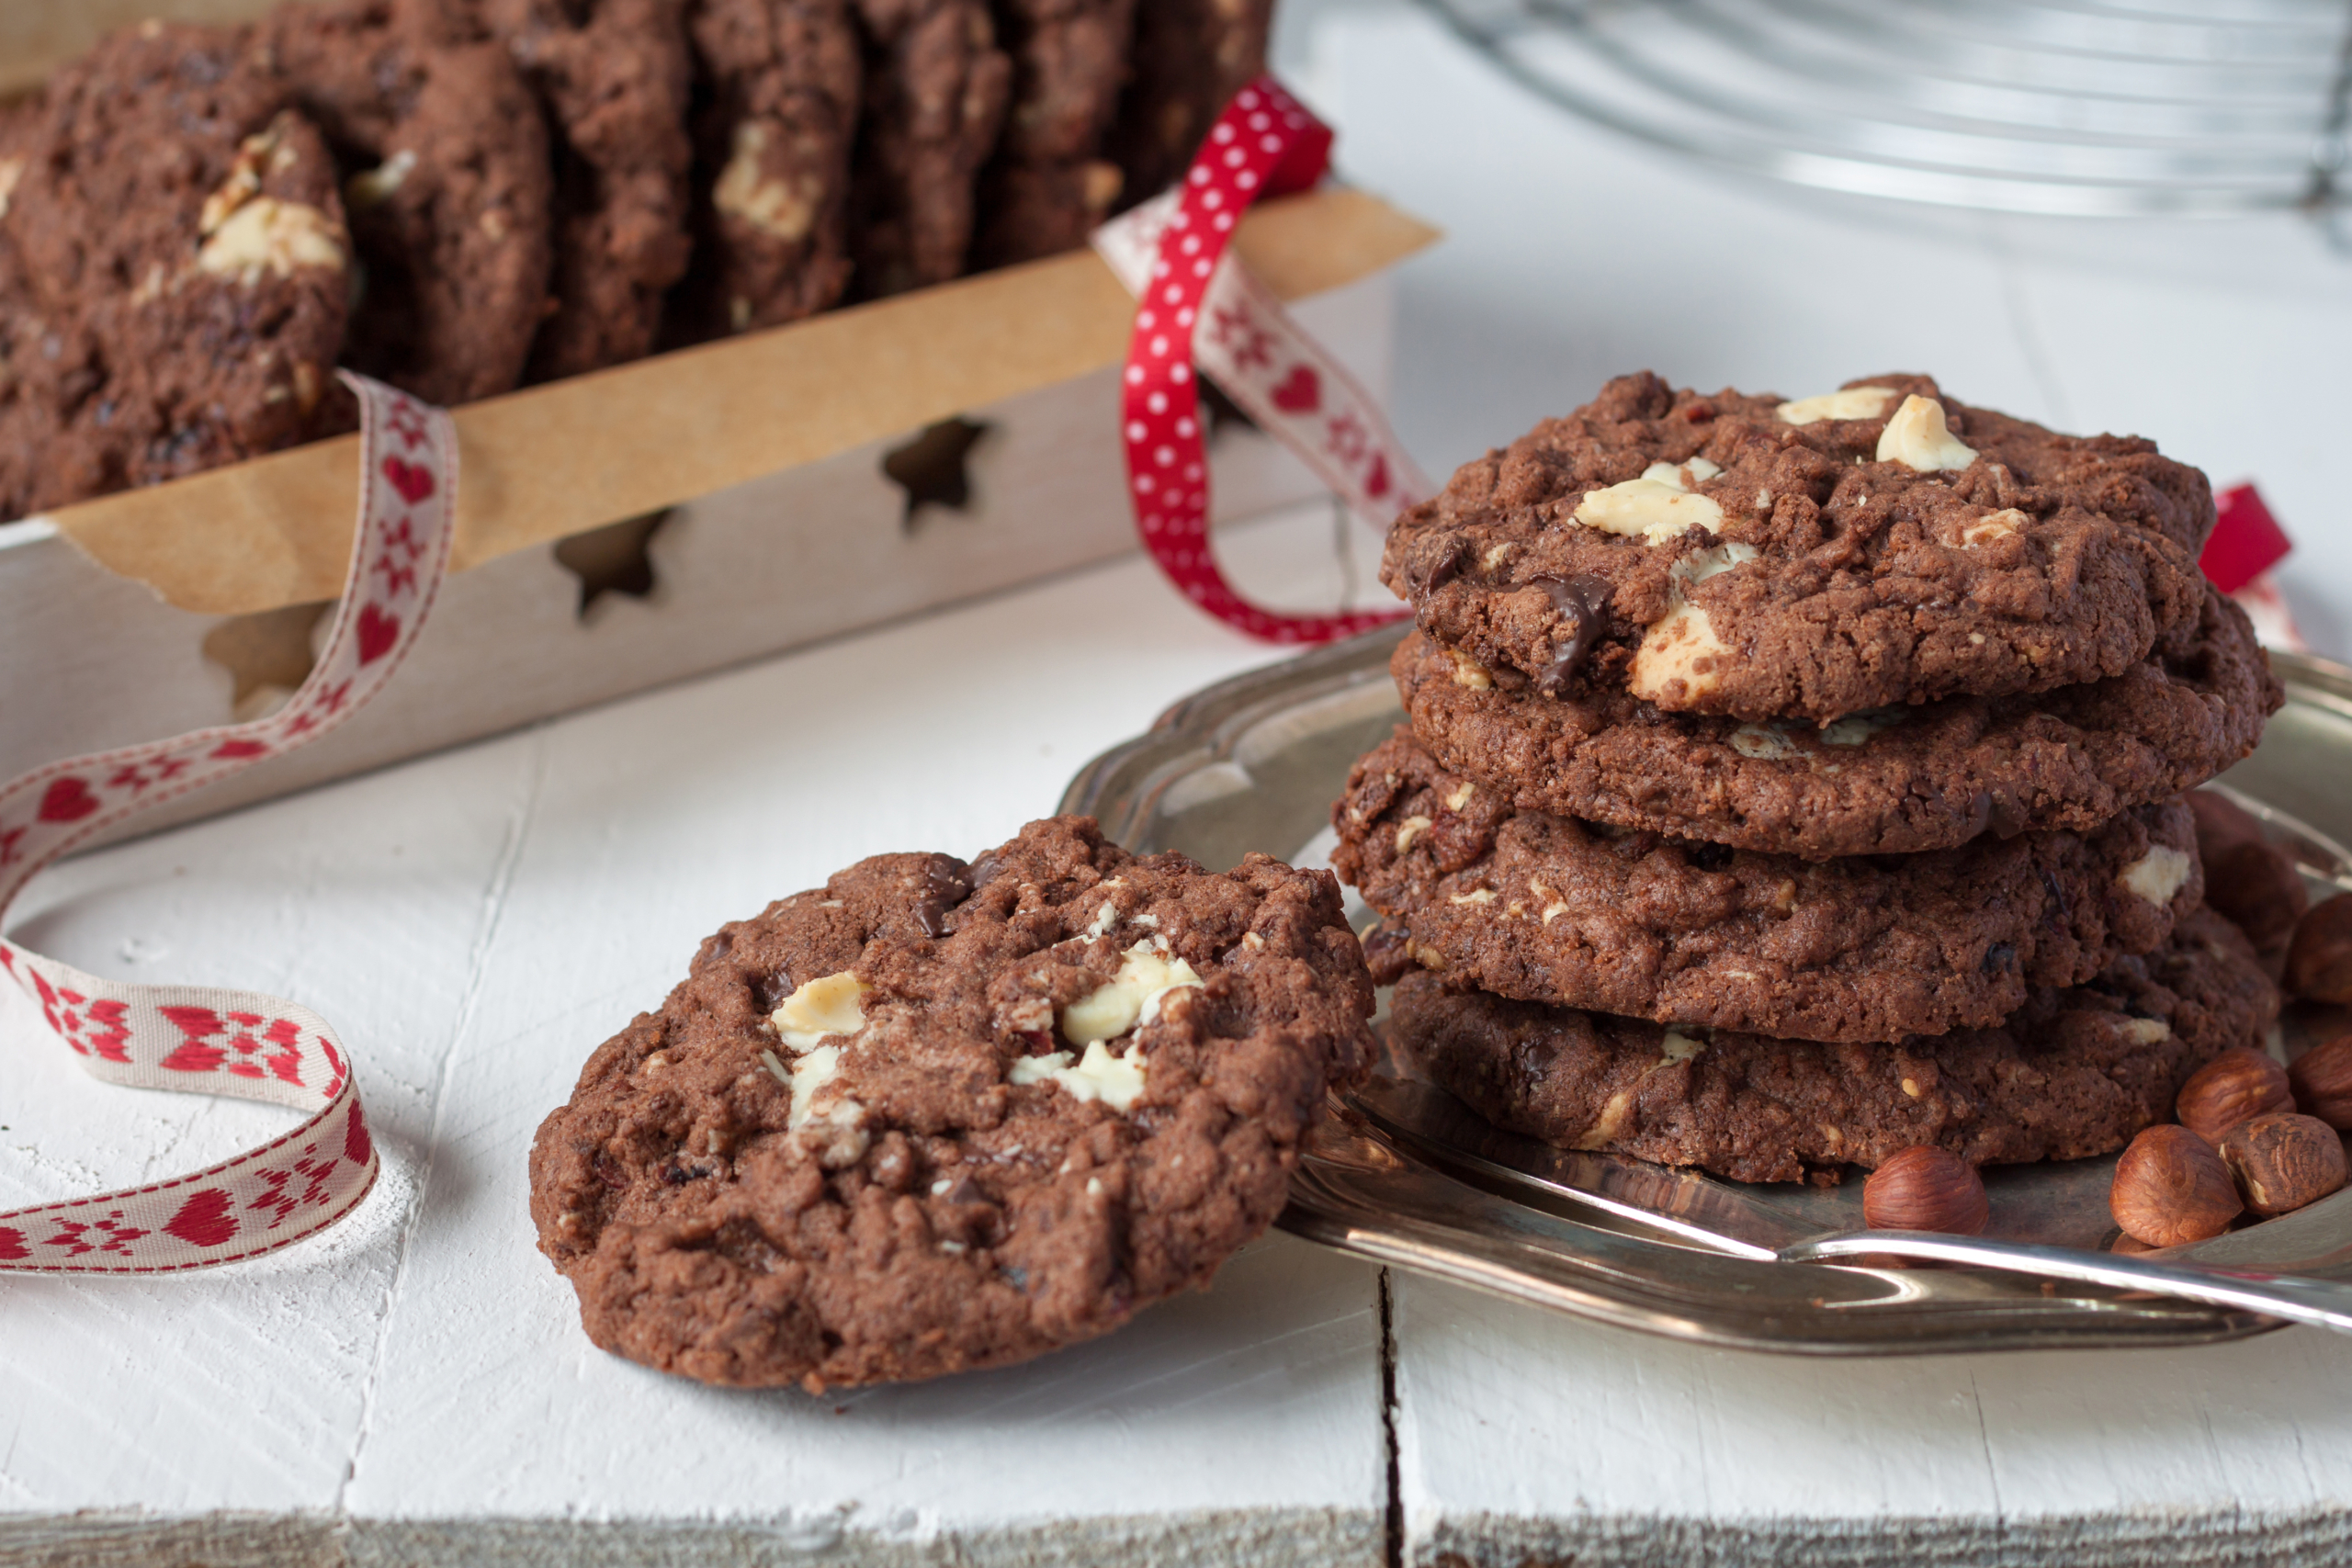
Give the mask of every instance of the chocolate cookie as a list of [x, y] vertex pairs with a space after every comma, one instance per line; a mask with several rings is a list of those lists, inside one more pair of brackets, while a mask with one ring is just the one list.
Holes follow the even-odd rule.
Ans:
[[2200, 622], [2189, 633], [2168, 635], [2152, 658], [2119, 677], [2031, 696], [1949, 698], [1930, 705], [1868, 711], [1824, 727], [1664, 713], [1620, 690], [1544, 696], [1529, 685], [1510, 691], [1480, 666], [1413, 632], [1391, 662], [1417, 735], [1443, 767], [1494, 787], [1517, 807], [1810, 859], [1952, 848], [1984, 832], [2094, 829], [2120, 812], [2190, 790], [2249, 753], [2284, 695], [2240, 608], [2209, 588]]
[[1136, 858], [1103, 841], [1091, 818], [1041, 820], [970, 865], [944, 855], [878, 855], [711, 937], [659, 1012], [642, 1014], [590, 1058], [570, 1103], [544, 1122], [532, 1150], [532, 1211], [542, 1248], [575, 1285], [589, 1337], [615, 1354], [708, 1382], [822, 1389], [1008, 1364], [1109, 1331], [1154, 1301], [1208, 1281], [1222, 1260], [1270, 1224], [1328, 1088], [1354, 1081], [1370, 1063], [1373, 988], [1332, 878], [1251, 855], [1234, 872], [1213, 875], [1178, 854]]
[[977, 269], [1012, 264], [1078, 248], [1109, 212], [1121, 190], [1119, 165], [1098, 155], [1125, 80], [1136, 0], [995, 0], [998, 29], [1013, 66], [1011, 103], [995, 155], [981, 175], [979, 231], [972, 251]]
[[695, 215], [701, 251], [678, 301], [684, 338], [697, 338], [790, 322], [828, 308], [842, 299], [851, 278], [847, 222], [853, 146], [858, 121], [862, 67], [857, 36], [846, 0], [691, 0], [688, 15], [697, 69]]
[[1831, 1042], [1875, 1042], [1997, 1024], [2025, 1002], [2030, 989], [2086, 982], [2116, 956], [2157, 948], [2203, 893], [2191, 812], [2179, 799], [2125, 812], [2090, 833], [2035, 832], [1928, 853], [1812, 862], [1515, 810], [1499, 794], [1444, 770], [1402, 731], [1358, 761], [1334, 813], [1336, 872], [1406, 931], [1415, 959], [1453, 983], [1525, 999], [1653, 1020]]
[[1011, 85], [1012, 63], [998, 45], [986, 0], [855, 0], [864, 32], [865, 62], [863, 119], [853, 178], [851, 242], [857, 297], [872, 299], [944, 281], [962, 274], [973, 236], [976, 181], [1001, 130]]
[[295, 108], [250, 33], [153, 23], [117, 33], [52, 77], [43, 96], [0, 121], [0, 519], [253, 457], [321, 434], [320, 408], [345, 329], [350, 252], [334, 164], [317, 128]]
[[688, 214], [690, 58], [679, 0], [483, 0], [484, 16], [523, 70], [544, 107], [554, 151], [552, 313], [538, 329], [526, 373], [533, 380], [552, 379], [639, 358], [653, 349], [661, 325], [664, 295], [685, 273], [691, 248]]
[[1124, 172], [1122, 200], [1128, 206], [1153, 197], [1184, 176], [1204, 138], [1234, 95], [1264, 72], [1274, 0], [1149, 0], [1137, 14], [1130, 78], [1108, 141], [1110, 155]]
[[2196, 558], [2215, 514], [2206, 477], [2136, 438], [2070, 436], [1948, 398], [1928, 377], [1883, 376], [1808, 400], [1675, 389], [1645, 372], [1611, 380], [1594, 402], [1460, 468], [1440, 496], [1402, 514], [1387, 538], [1382, 581], [1413, 601], [1422, 628], [1516, 684], [1558, 694], [1623, 688], [1670, 711], [1831, 721], [1862, 709], [1954, 696], [2036, 693], [2126, 673], [2164, 637], [2195, 626], [2203, 592]]
[[365, 282], [350, 324], [344, 363], [437, 404], [453, 405], [508, 390], [517, 384], [549, 303], [551, 172], [546, 130], [533, 95], [503, 46], [487, 37], [470, 0], [337, 0], [280, 7], [267, 24], [270, 45], [301, 107], [322, 127], [347, 173], [344, 193]]
[[1829, 1179], [1846, 1163], [1874, 1166], [1902, 1148], [1933, 1145], [1977, 1164], [2079, 1158], [2120, 1148], [2140, 1129], [2167, 1116], [2179, 1084], [2200, 1064], [2230, 1046], [2256, 1045], [2278, 1011], [2278, 996], [2240, 932], [2202, 908], [2182, 919], [2171, 942], [2151, 955], [2118, 959], [2086, 986], [2038, 992], [2006, 1025], [1883, 1044], [1823, 1044], [1661, 1026], [1449, 989], [1437, 976], [1408, 974], [1394, 991], [1389, 1038], [1408, 1063], [1498, 1126], [1569, 1148], [1609, 1151], [1754, 1181]]

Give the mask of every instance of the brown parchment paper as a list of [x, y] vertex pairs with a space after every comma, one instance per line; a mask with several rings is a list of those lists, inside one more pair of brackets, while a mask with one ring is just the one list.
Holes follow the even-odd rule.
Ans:
[[[461, 475], [454, 564], [460, 570], [514, 550], [672, 505], [1121, 361], [1134, 306], [1106, 265], [1081, 251], [458, 408]], [[61, 510], [51, 515], [67, 537], [107, 569], [147, 583], [170, 604], [200, 613], [234, 615], [338, 595], [355, 525], [358, 437], [350, 435]], [[1285, 299], [1309, 295], [1366, 276], [1434, 241], [1436, 231], [1363, 192], [1332, 188], [1260, 205], [1245, 219], [1235, 241], [1244, 260]]]

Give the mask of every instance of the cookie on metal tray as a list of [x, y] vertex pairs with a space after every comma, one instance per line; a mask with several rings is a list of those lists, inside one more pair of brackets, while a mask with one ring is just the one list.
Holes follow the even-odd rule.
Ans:
[[1136, 0], [997, 0], [999, 26], [1014, 70], [1012, 99], [996, 154], [981, 175], [978, 232], [972, 250], [975, 269], [1018, 263], [1079, 247], [1114, 207], [1124, 182], [1118, 165], [1099, 154], [1126, 75]]
[[1217, 875], [1176, 854], [1136, 858], [1103, 841], [1091, 818], [1041, 820], [970, 864], [939, 853], [875, 856], [707, 940], [677, 989], [594, 1054], [569, 1103], [546, 1119], [531, 1153], [532, 1209], [542, 1248], [575, 1285], [589, 1337], [623, 1357], [708, 1382], [822, 1389], [1008, 1364], [1113, 1330], [1149, 1303], [1208, 1281], [1223, 1259], [1270, 1224], [1328, 1088], [1354, 1081], [1371, 1062], [1373, 987], [1332, 877], [1254, 856]]
[[677, 302], [679, 337], [694, 339], [793, 321], [837, 303], [851, 282], [846, 215], [863, 70], [857, 32], [846, 0], [690, 0], [688, 18], [697, 73], [695, 205], [699, 254]]
[[1407, 1063], [1498, 1126], [1569, 1148], [1611, 1152], [1752, 1181], [1832, 1179], [1846, 1163], [1873, 1167], [1902, 1148], [1933, 1145], [1976, 1164], [2079, 1158], [2119, 1149], [2142, 1128], [2168, 1116], [2179, 1084], [2200, 1064], [2232, 1046], [2256, 1046], [2278, 1010], [2278, 998], [2241, 932], [2203, 908], [2181, 920], [2168, 943], [2146, 956], [2118, 959], [2083, 987], [2038, 992], [2005, 1025], [1882, 1044], [1824, 1044], [1646, 1023], [1451, 989], [1436, 975], [1407, 974], [1393, 993], [1389, 1038]]
[[2037, 988], [2086, 983], [2117, 956], [2157, 948], [2202, 896], [2194, 819], [2179, 798], [2123, 812], [2095, 830], [1981, 838], [1951, 851], [1814, 862], [1517, 810], [1498, 792], [1445, 770], [1403, 731], [1359, 761], [1334, 811], [1336, 872], [1406, 932], [1413, 959], [1460, 987], [1636, 1018], [1829, 1042], [1875, 1042], [2000, 1023]]
[[560, 378], [631, 360], [652, 351], [661, 326], [664, 295], [685, 273], [691, 247], [687, 181], [692, 153], [686, 130], [692, 71], [680, 0], [483, 0], [484, 17], [524, 72], [545, 107], [555, 154], [553, 309], [534, 341], [526, 374], [533, 381]]
[[504, 46], [489, 38], [470, 0], [334, 0], [282, 6], [266, 25], [270, 47], [300, 107], [321, 125], [346, 172], [344, 198], [362, 265], [362, 288], [351, 320], [344, 363], [435, 403], [453, 406], [515, 387], [549, 305], [551, 162], [539, 107]]
[[1953, 848], [1988, 830], [2001, 836], [2034, 829], [2092, 830], [2122, 810], [2167, 799], [2201, 784], [2250, 752], [2284, 697], [2242, 609], [2208, 587], [2200, 619], [2119, 677], [2030, 696], [1956, 697], [1920, 706], [1869, 710], [1825, 726], [1663, 712], [1619, 689], [1546, 696], [1527, 683], [1510, 690], [1484, 667], [1416, 632], [1405, 637], [1391, 666], [1419, 738], [1444, 768], [1494, 787], [1518, 807], [1808, 859]]
[[351, 258], [334, 163], [317, 128], [294, 107], [249, 33], [152, 23], [117, 33], [53, 76], [42, 96], [0, 117], [0, 519], [253, 457], [321, 434], [321, 407], [345, 333]]
[[853, 180], [851, 239], [856, 297], [871, 299], [943, 282], [964, 272], [974, 232], [977, 176], [997, 141], [1011, 88], [1012, 62], [999, 46], [986, 0], [855, 0], [866, 59], [861, 129]]
[[1382, 580], [1412, 601], [1423, 629], [1490, 669], [1502, 682], [1559, 694], [1623, 688], [1668, 710], [1828, 722], [1864, 709], [1962, 695], [2030, 694], [2122, 674], [2147, 656], [2158, 638], [2195, 626], [2203, 590], [2196, 558], [2216, 513], [2205, 476], [2136, 438], [2068, 436], [1949, 398], [1926, 376], [1881, 376], [1811, 400], [1677, 390], [1645, 372], [1611, 380], [1593, 402], [1459, 468], [1441, 496], [1405, 513], [1388, 537]]

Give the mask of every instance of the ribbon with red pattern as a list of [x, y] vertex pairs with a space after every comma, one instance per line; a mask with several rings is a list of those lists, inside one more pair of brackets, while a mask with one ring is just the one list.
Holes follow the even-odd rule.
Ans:
[[1250, 634], [1277, 643], [1317, 643], [1386, 625], [1406, 613], [1401, 608], [1297, 616], [1252, 604], [1233, 590], [1217, 565], [1209, 543], [1208, 471], [1195, 371], [1206, 375], [1262, 429], [1285, 445], [1355, 511], [1383, 527], [1400, 511], [1434, 492], [1396, 438], [1378, 404], [1334, 358], [1300, 328], [1272, 292], [1227, 251], [1241, 214], [1254, 198], [1308, 190], [1327, 168], [1331, 133], [1270, 77], [1262, 76], [1237, 95], [1210, 131], [1183, 183], [1098, 230], [1092, 243], [1138, 301], [1123, 388], [1123, 430], [1131, 496], [1142, 541], [1170, 581], [1199, 607]]
[[[300, 1125], [269, 1143], [194, 1173], [119, 1190], [0, 1213], [0, 1271], [156, 1273], [207, 1267], [273, 1251], [320, 1231], [350, 1213], [370, 1190], [379, 1168], [344, 1047], [326, 1021], [303, 1007], [254, 992], [131, 984], [94, 976], [0, 938], [0, 966], [35, 999], [47, 1021], [91, 1075], [111, 1084], [258, 1100], [309, 1113]], [[8, 908], [37, 873], [107, 828], [316, 739], [349, 717], [391, 678], [419, 633], [446, 571], [453, 529], [458, 445], [447, 414], [371, 380], [345, 374], [363, 411], [360, 514], [345, 595], [311, 675], [271, 716], [50, 764], [0, 786], [0, 931]]]

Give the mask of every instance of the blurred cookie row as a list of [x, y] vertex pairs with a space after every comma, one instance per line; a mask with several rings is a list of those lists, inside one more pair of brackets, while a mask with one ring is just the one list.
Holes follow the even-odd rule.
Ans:
[[1176, 179], [1224, 101], [1262, 68], [1271, 0], [343, 0], [288, 5], [240, 28], [150, 23], [113, 35], [27, 100], [0, 107], [0, 519], [187, 474], [353, 427], [354, 411], [330, 372], [340, 364], [449, 405], [1072, 248], [1105, 216]]

